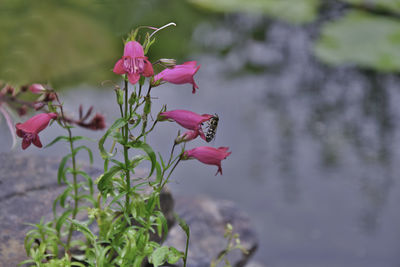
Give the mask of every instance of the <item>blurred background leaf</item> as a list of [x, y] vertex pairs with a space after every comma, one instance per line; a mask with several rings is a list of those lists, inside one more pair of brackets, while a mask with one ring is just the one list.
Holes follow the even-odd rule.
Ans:
[[224, 12], [246, 12], [267, 15], [277, 19], [281, 19], [293, 23], [304, 23], [313, 21], [316, 17], [320, 2], [317, 0], [300, 0], [302, 1], [294, 0], [248, 0], [244, 1], [240, 0], [188, 0], [197, 6], [213, 11]]
[[400, 13], [400, 0], [340, 0], [342, 1], [351, 4], [356, 5], [360, 7], [363, 7], [380, 10], [379, 9], [397, 13]]
[[329, 22], [323, 25], [320, 38], [315, 47], [316, 55], [325, 62], [336, 65], [345, 64], [356, 64], [363, 67], [375, 69], [382, 71], [400, 71], [400, 21], [393, 18], [374, 15], [358, 11], [352, 11], [335, 21]]
[[10, 0], [2, 0], [0, 11], [0, 59], [2, 63], [0, 67], [0, 79], [13, 84], [24, 84], [37, 82], [50, 83], [57, 88], [79, 84], [83, 82], [100, 85], [101, 81], [115, 77], [111, 71], [115, 62], [121, 55], [123, 48], [122, 40], [130, 30], [140, 25], [159, 26], [174, 21], [180, 26], [173, 29], [164, 30], [156, 36], [162, 40], [162, 45], [156, 44], [152, 47], [150, 59], [155, 60], [161, 57], [171, 57], [182, 59], [189, 51], [188, 45], [194, 27], [201, 16], [201, 12], [197, 11], [189, 4], [180, 0], [150, 0], [146, 1], [130, 0], [113, 1], [109, 0], [89, 0], [85, 1], [71, 0], [46, 0], [40, 1]]

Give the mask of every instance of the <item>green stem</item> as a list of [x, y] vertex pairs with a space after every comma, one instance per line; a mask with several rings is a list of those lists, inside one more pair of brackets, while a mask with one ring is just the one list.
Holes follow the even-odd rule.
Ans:
[[187, 236], [185, 251], [183, 260], [184, 264], [183, 267], [186, 267], [187, 261], [188, 250], [189, 242], [189, 236]]
[[181, 160], [181, 158], [179, 158], [169, 173], [167, 177], [162, 184], [160, 190], [161, 192], [161, 190], [165, 185], [168, 181], [172, 173]]
[[[127, 191], [126, 197], [125, 202], [126, 200], [126, 208], [128, 208], [130, 203], [130, 198], [129, 194], [130, 188], [130, 172], [129, 167], [130, 163], [128, 153], [128, 146], [126, 145], [128, 142], [129, 129], [129, 125], [127, 123], [124, 127], [123, 133], [124, 143], [124, 157], [126, 169], [125, 171]], [[125, 110], [124, 115], [127, 120], [128, 118], [128, 104], [129, 106], [128, 99], [128, 82], [129, 81], [125, 80], [125, 89], [124, 87], [125, 93]]]
[[[74, 207], [72, 213], [72, 219], [75, 219], [78, 212], [78, 204], [79, 198], [78, 193], [77, 176], [76, 159], [74, 151], [74, 146], [72, 136], [72, 132], [70, 128], [66, 123], [64, 119], [65, 117], [62, 103], [61, 103], [57, 94], [55, 92], [56, 99], [59, 105], [61, 114], [63, 121], [63, 126], [68, 132], [68, 140], [70, 145], [72, 164], [73, 186], [74, 194], [73, 198], [74, 200]], [[69, 250], [73, 229], [72, 225], [70, 225], [68, 232], [67, 244], [66, 245], [66, 250]]]

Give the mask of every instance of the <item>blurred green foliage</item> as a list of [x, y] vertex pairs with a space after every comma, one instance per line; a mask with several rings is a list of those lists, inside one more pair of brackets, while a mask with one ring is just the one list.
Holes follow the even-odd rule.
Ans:
[[320, 38], [315, 47], [315, 51], [317, 56], [324, 61], [336, 65], [350, 63], [355, 63], [361, 66], [369, 68], [375, 68], [380, 71], [400, 71], [400, 21], [396, 19], [373, 15], [359, 11], [351, 11], [337, 21], [327, 23], [323, 26]]
[[210, 10], [221, 12], [247, 12], [259, 14], [264, 14], [276, 18], [285, 20], [292, 23], [304, 23], [313, 21], [316, 17], [318, 9], [320, 4], [319, 0], [245, 0], [247, 1], [239, 0], [188, 0], [197, 6]]
[[111, 71], [117, 59], [121, 57], [123, 49], [122, 40], [130, 30], [140, 25], [161, 26], [173, 20], [178, 26], [173, 29], [166, 29], [155, 36], [163, 41], [154, 45], [149, 56], [152, 61], [162, 57], [171, 57], [181, 59], [189, 52], [188, 44], [194, 27], [203, 16], [200, 12], [196, 10], [190, 5], [180, 0], [149, 0], [145, 1], [135, 0], [42, 0], [38, 1], [20, 0], [0, 0], [0, 68], [0, 80], [17, 85], [37, 82], [50, 83], [57, 88], [65, 86], [70, 86], [84, 82], [98, 84], [105, 80], [115, 77]]
[[[262, 14], [291, 23], [300, 24], [314, 22], [318, 17], [322, 23], [318, 22], [321, 27], [319, 36], [314, 49], [318, 58], [324, 62], [333, 65], [351, 64], [384, 72], [400, 72], [400, 0], [341, 0], [335, 1], [313, 0], [249, 0], [245, 1], [239, 0], [188, 0], [191, 4], [210, 10], [227, 13], [240, 13], [244, 12]], [[333, 6], [338, 10], [344, 11], [342, 16], [337, 12], [338, 17], [327, 21], [322, 15]]]
[[341, 0], [344, 2], [352, 4], [361, 7], [384, 10], [397, 13], [400, 13], [400, 0]]

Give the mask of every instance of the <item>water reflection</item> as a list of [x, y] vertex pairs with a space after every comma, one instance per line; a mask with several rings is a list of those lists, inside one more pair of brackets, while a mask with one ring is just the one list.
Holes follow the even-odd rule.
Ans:
[[[399, 214], [393, 210], [387, 211], [388, 201], [398, 188], [395, 182], [395, 175], [398, 171], [397, 164], [398, 131], [396, 125], [400, 111], [397, 104], [400, 96], [400, 78], [396, 75], [381, 74], [366, 70], [360, 70], [350, 66], [335, 68], [324, 66], [316, 61], [312, 53], [312, 46], [315, 38], [316, 24], [303, 27], [297, 27], [269, 21], [261, 18], [241, 18], [231, 17], [220, 27], [203, 40], [202, 44], [220, 51], [225, 62], [225, 72], [230, 73], [238, 73], [243, 70], [262, 70], [262, 74], [254, 74], [252, 82], [262, 80], [262, 85], [257, 89], [263, 92], [257, 102], [264, 108], [256, 113], [263, 112], [274, 119], [264, 121], [265, 127], [257, 126], [268, 136], [262, 141], [257, 140], [256, 146], [266, 145], [267, 149], [257, 148], [256, 162], [251, 163], [255, 168], [251, 173], [253, 177], [269, 177], [271, 164], [264, 164], [265, 153], [273, 154], [273, 160], [278, 166], [275, 172], [279, 177], [284, 199], [291, 204], [304, 200], [302, 186], [319, 186], [306, 181], [308, 175], [323, 179], [335, 179], [344, 180], [357, 186], [358, 190], [349, 195], [349, 201], [358, 202], [359, 207], [353, 210], [357, 215], [358, 227], [370, 235], [374, 235], [383, 230], [379, 228], [387, 218], [393, 216], [398, 219]], [[201, 43], [200, 36], [206, 35], [211, 28], [204, 24], [199, 30], [196, 41]], [[248, 39], [250, 33], [256, 32], [257, 38]], [[398, 261], [398, 257], [392, 258], [391, 264]], [[260, 170], [256, 166], [267, 166]], [[266, 29], [261, 35], [259, 29]], [[336, 194], [342, 194], [339, 189]], [[267, 140], [275, 139], [272, 143]]]

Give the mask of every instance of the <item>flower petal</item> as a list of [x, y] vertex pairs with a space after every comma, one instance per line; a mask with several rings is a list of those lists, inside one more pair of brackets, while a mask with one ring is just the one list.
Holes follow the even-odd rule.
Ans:
[[128, 75], [128, 79], [131, 84], [135, 84], [139, 81], [140, 77], [140, 74], [138, 73], [131, 73], [129, 74]]
[[125, 44], [124, 51], [124, 56], [130, 56], [131, 58], [144, 57], [144, 52], [142, 47], [140, 43], [136, 41], [129, 41], [129, 42]]
[[22, 143], [22, 149], [24, 150], [29, 147], [32, 141], [31, 140], [28, 136], [26, 137], [24, 137]]
[[36, 134], [32, 136], [32, 143], [36, 146], [40, 148], [42, 147], [42, 144], [38, 135]]
[[142, 75], [146, 77], [150, 77], [154, 75], [154, 72], [152, 64], [146, 59], [144, 59], [144, 69]]
[[117, 61], [114, 67], [113, 72], [120, 75], [125, 74], [125, 71], [123, 67], [123, 63], [124, 63], [123, 59], [121, 59]]

